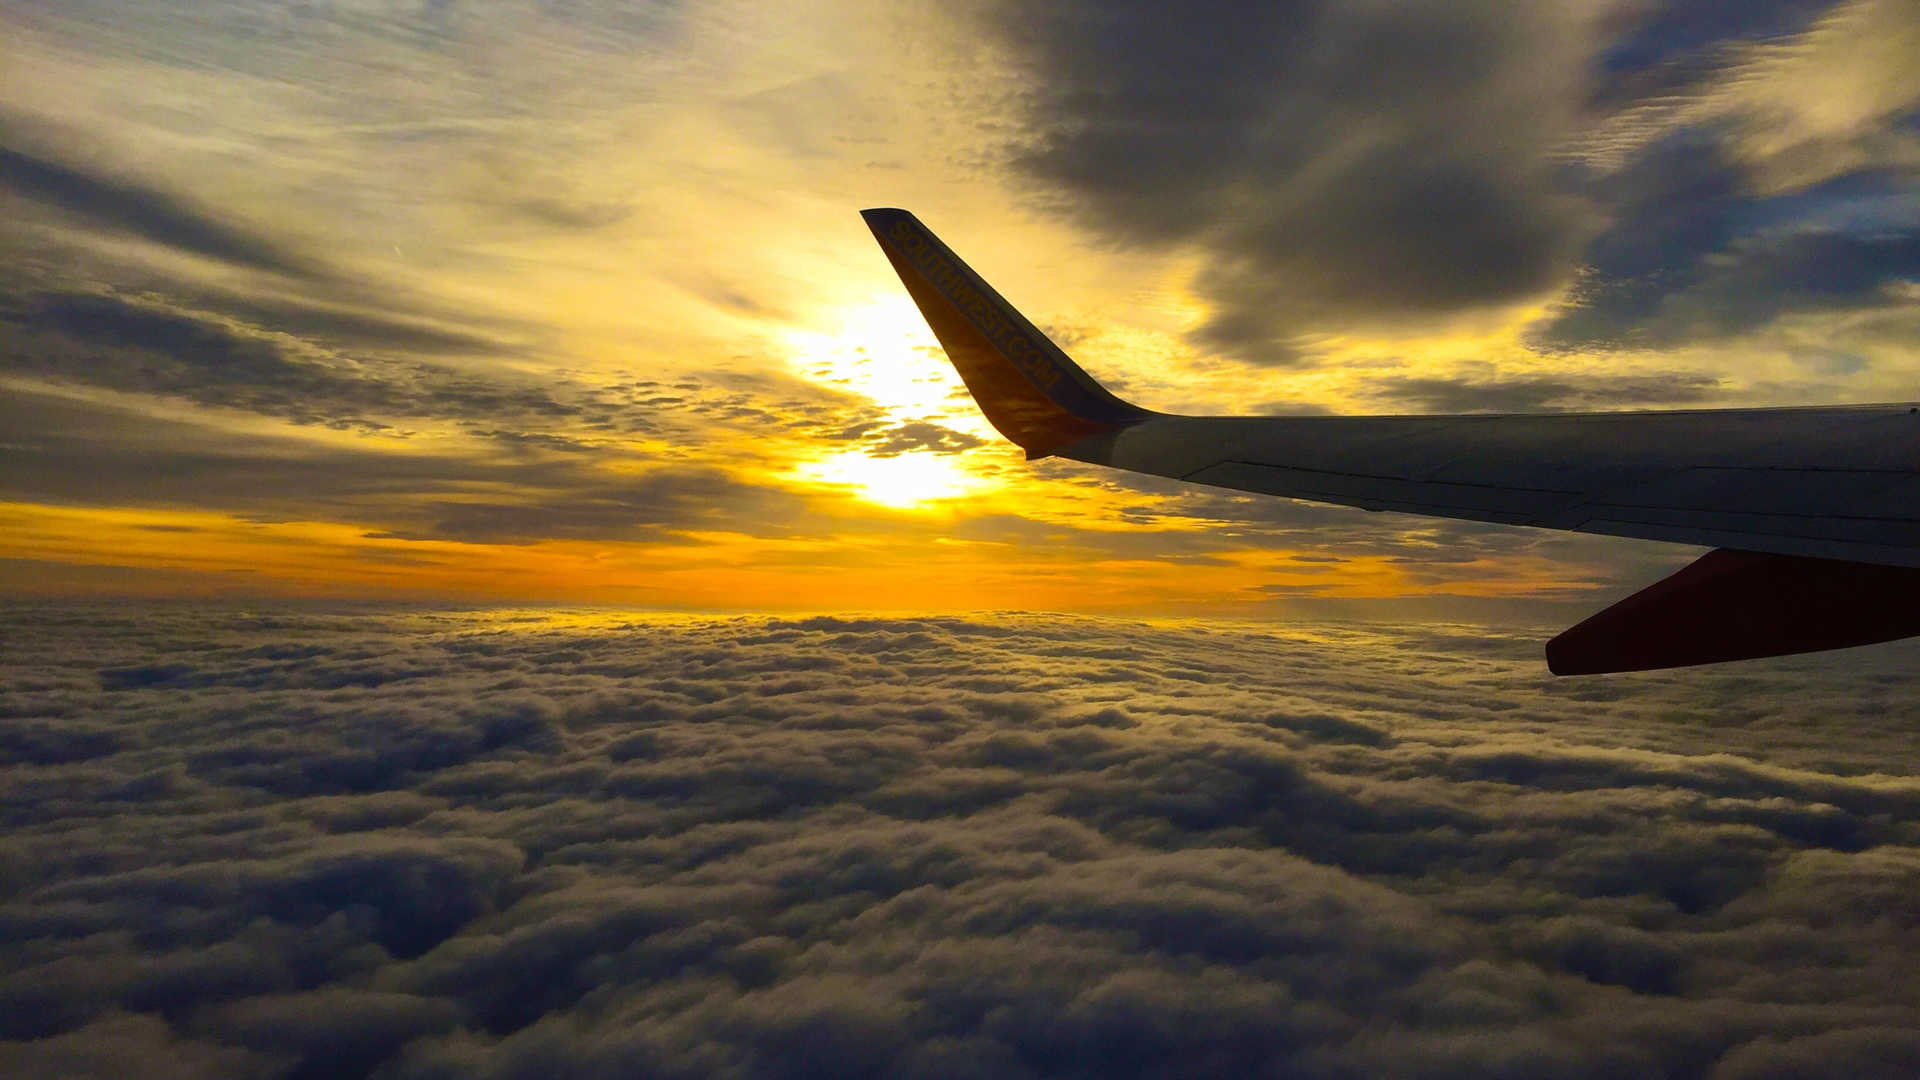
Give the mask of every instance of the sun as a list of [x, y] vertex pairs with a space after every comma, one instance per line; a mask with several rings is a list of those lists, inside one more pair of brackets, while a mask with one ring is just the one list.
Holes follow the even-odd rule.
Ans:
[[880, 458], [857, 451], [844, 451], [799, 464], [793, 471], [794, 477], [813, 484], [846, 489], [869, 502], [898, 509], [921, 509], [940, 502], [963, 498], [993, 485], [991, 480], [962, 468], [955, 455], [913, 451]]
[[[988, 440], [996, 439], [913, 303], [905, 297], [877, 295], [866, 303], [841, 309], [832, 320], [832, 331], [792, 330], [785, 337], [786, 352], [795, 371], [808, 380], [868, 399], [884, 411], [891, 424], [928, 422]], [[960, 455], [920, 451], [876, 455], [856, 449], [844, 449], [803, 460], [788, 475], [807, 484], [844, 490], [868, 502], [897, 509], [922, 510], [996, 486], [994, 479], [966, 467]]]
[[870, 302], [840, 310], [833, 331], [793, 330], [786, 335], [786, 352], [796, 372], [809, 380], [867, 398], [885, 410], [895, 422], [932, 421], [985, 438], [992, 435], [917, 309], [907, 297], [874, 297]]

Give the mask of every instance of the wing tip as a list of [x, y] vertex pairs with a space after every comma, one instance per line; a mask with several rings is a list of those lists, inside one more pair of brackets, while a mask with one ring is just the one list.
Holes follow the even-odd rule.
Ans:
[[922, 228], [916, 217], [909, 211], [895, 207], [873, 207], [858, 211], [860, 216], [877, 237], [884, 241], [883, 229], [896, 222], [905, 221]]
[[1145, 420], [1150, 414], [1111, 395], [1073, 362], [910, 212], [896, 207], [876, 207], [859, 211], [978, 405], [994, 427], [1034, 458], [1044, 457], [1075, 441]]

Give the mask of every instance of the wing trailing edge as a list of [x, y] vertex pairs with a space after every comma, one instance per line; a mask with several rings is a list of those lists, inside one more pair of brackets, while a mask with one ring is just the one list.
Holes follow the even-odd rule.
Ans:
[[1920, 407], [1910, 403], [1836, 407], [1582, 414], [1340, 417], [1193, 417], [1159, 414], [1122, 401], [1102, 387], [904, 209], [870, 209], [861, 214], [989, 422], [1033, 459], [1053, 455], [1211, 486], [1380, 510], [1667, 541], [1717, 548], [1686, 568], [1591, 617], [1553, 639], [1545, 651], [1555, 674], [1591, 674], [1684, 666], [1863, 645], [1920, 634]]

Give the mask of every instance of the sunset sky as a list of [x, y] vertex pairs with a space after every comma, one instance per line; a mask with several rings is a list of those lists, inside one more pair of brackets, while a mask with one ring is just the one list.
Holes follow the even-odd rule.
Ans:
[[1053, 461], [1028, 464], [979, 418], [856, 213], [869, 205], [909, 207], [1101, 380], [1150, 409], [1198, 412], [1444, 412], [1782, 405], [1912, 399], [1920, 365], [1920, 16], [1907, 0], [1757, 2], [1019, 4], [495, 2], [0, 2], [0, 587], [14, 593], [301, 596], [614, 604], [685, 610], [1034, 609], [1254, 617], [1298, 611], [1544, 602], [1593, 607], [1688, 560], [1692, 549], [1265, 501]]
[[1050, 458], [1030, 463], [979, 416], [858, 212], [907, 208], [1116, 394], [1160, 412], [1283, 414], [1676, 409], [1920, 400], [1920, 4], [1912, 0], [816, 0], [0, 0], [0, 1076], [245, 1080], [651, 1078], [666, 1080], [1659, 1077], [1729, 1080], [1920, 1075], [1920, 639], [1735, 663], [1560, 679], [1542, 661], [1541, 640], [1696, 558], [1697, 548], [1261, 499]]

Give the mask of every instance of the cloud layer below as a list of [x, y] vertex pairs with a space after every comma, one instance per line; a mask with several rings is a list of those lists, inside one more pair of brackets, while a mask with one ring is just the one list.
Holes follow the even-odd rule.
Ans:
[[1920, 944], [1920, 794], [1908, 646], [1627, 679], [1546, 681], [1530, 642], [1464, 627], [1285, 629], [1030, 617], [781, 620], [442, 612], [279, 613], [86, 607], [10, 611], [0, 665], [0, 1019], [0, 1073], [207, 1076], [1028, 1076], [1887, 1075], [1920, 1065], [1920, 985], [1907, 962]]

